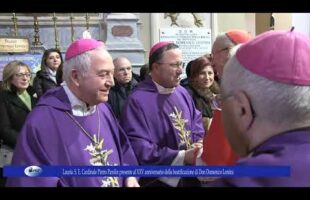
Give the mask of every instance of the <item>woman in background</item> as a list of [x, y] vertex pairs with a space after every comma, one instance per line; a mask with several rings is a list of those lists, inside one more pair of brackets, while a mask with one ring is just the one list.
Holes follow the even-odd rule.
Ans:
[[41, 63], [41, 70], [37, 72], [36, 76], [34, 79], [33, 85], [38, 97], [40, 97], [48, 90], [52, 88], [54, 88], [60, 85], [61, 81], [58, 76], [57, 74], [61, 74], [62, 76], [62, 69], [63, 59], [61, 53], [58, 49], [53, 48], [45, 51], [42, 58]]
[[196, 107], [202, 114], [204, 125], [205, 131], [207, 131], [210, 123], [210, 120], [213, 116], [213, 112], [214, 106], [213, 101], [216, 95], [219, 94], [219, 87], [216, 81], [214, 80], [215, 76], [213, 68], [212, 68], [210, 60], [207, 57], [203, 56], [192, 61], [188, 79], [189, 80], [189, 84], [186, 88], [192, 97], [194, 101]]
[[[30, 85], [31, 75], [31, 71], [29, 67], [25, 63], [18, 61], [12, 61], [5, 66], [3, 72], [3, 76], [0, 95], [0, 114], [1, 112], [0, 121], [0, 131], [1, 149], [0, 166], [2, 171], [3, 166], [10, 164], [13, 155], [13, 151], [20, 131], [22, 127], [27, 116], [32, 109], [36, 102], [36, 95], [33, 89]], [[0, 185], [4, 184], [5, 180], [2, 177]]]

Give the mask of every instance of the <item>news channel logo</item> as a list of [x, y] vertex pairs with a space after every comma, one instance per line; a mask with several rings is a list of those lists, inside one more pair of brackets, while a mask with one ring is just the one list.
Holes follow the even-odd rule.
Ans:
[[42, 172], [43, 171], [41, 167], [37, 166], [30, 166], [26, 167], [24, 171], [25, 175], [29, 176], [30, 177], [34, 177], [39, 176]]

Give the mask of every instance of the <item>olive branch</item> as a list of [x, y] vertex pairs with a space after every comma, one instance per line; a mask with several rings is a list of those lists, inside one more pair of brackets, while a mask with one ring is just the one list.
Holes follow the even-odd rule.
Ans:
[[179, 135], [181, 143], [181, 145], [185, 145], [186, 147], [186, 149], [190, 149], [192, 144], [191, 137], [191, 131], [187, 130], [186, 130], [185, 126], [188, 121], [187, 119], [182, 119], [182, 111], [179, 112], [175, 106], [174, 108], [174, 112], [169, 115], [172, 119], [173, 121], [172, 125], [173, 123], [174, 128], [178, 130], [179, 132], [178, 136]]

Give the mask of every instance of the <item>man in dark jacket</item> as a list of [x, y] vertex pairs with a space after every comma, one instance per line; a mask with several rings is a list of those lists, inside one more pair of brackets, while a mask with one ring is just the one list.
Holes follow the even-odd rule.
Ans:
[[180, 83], [181, 86], [186, 87], [188, 86], [189, 82], [188, 78], [190, 77], [191, 66], [193, 61], [195, 60], [192, 60], [188, 62], [186, 68], [186, 78], [182, 79]]
[[127, 98], [133, 89], [138, 83], [139, 80], [136, 80], [133, 75], [132, 69], [132, 65], [128, 59], [124, 57], [118, 57], [113, 60], [113, 61], [115, 68], [114, 72], [115, 86], [111, 88], [109, 95], [108, 102], [111, 106], [113, 111], [115, 114], [118, 119], [120, 115]]

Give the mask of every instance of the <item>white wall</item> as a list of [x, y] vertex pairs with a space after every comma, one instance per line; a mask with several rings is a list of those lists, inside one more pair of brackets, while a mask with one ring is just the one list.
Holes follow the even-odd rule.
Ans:
[[248, 32], [252, 35], [255, 36], [256, 31], [255, 28], [255, 13], [217, 13], [217, 19], [218, 33], [225, 32], [231, 29], [239, 29], [244, 30]]
[[305, 34], [309, 36], [310, 36], [310, 13], [295, 13], [293, 14], [292, 15], [292, 26], [294, 26], [296, 30]]

